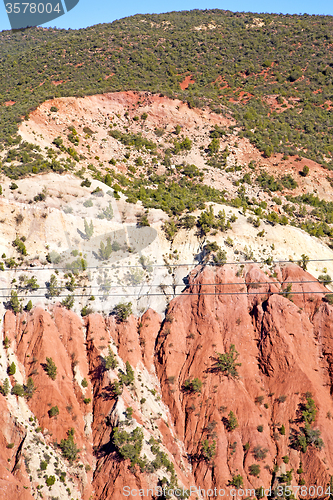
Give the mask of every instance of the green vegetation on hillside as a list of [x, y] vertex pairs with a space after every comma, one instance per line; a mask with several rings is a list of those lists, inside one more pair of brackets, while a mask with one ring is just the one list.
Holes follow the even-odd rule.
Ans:
[[[161, 93], [187, 101], [190, 107], [208, 105], [217, 112], [226, 112], [226, 105], [242, 127], [241, 133], [247, 137], [268, 157], [274, 152], [303, 155], [330, 166], [333, 149], [333, 118], [328, 106], [333, 94], [333, 65], [332, 61], [333, 21], [331, 16], [260, 14], [262, 26], [255, 23], [256, 14], [215, 10], [177, 12], [155, 15], [138, 15], [80, 30], [63, 30], [34, 28], [20, 31], [3, 31], [0, 35], [0, 139], [12, 145], [18, 122], [42, 102], [51, 98], [65, 96], [81, 96], [119, 90], [139, 90]], [[190, 74], [195, 83], [183, 92], [180, 88], [179, 83]], [[35, 156], [30, 161], [38, 171], [44, 167]], [[50, 168], [63, 168], [54, 159]], [[69, 137], [76, 143], [76, 136], [73, 130]], [[52, 107], [52, 115], [56, 116], [56, 107]]]

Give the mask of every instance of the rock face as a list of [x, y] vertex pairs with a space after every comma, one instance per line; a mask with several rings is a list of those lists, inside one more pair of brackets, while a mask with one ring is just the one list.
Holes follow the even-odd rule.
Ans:
[[[326, 487], [333, 472], [333, 405], [331, 396], [333, 369], [333, 306], [323, 299], [327, 290], [297, 265], [290, 264], [269, 273], [250, 263], [240, 273], [235, 266], [196, 268], [190, 276], [186, 290], [171, 302], [164, 320], [150, 308], [140, 319], [133, 316], [119, 323], [114, 316], [104, 317], [94, 313], [83, 320], [59, 305], [48, 312], [41, 308], [19, 315], [7, 312], [3, 321], [3, 337], [8, 339], [1, 353], [7, 364], [15, 363], [16, 373], [8, 377], [12, 386], [17, 383], [27, 386], [28, 377], [32, 377], [36, 390], [30, 398], [0, 395], [0, 488], [9, 500], [36, 498], [41, 489], [45, 498], [67, 498], [66, 486], [75, 498], [103, 500], [124, 498], [124, 488], [148, 490], [160, 485], [209, 488], [227, 488], [237, 484], [252, 489], [304, 484]], [[80, 451], [72, 463], [62, 455], [61, 442], [67, 438], [69, 429], [74, 429], [74, 441]], [[46, 469], [31, 456], [45, 446], [50, 459]], [[47, 374], [46, 360], [51, 357], [57, 368], [55, 380]], [[217, 362], [228, 358], [229, 368]], [[142, 433], [142, 440], [135, 438], [135, 432]], [[54, 475], [54, 484], [45, 483]], [[2, 372], [2, 384], [7, 376]]]

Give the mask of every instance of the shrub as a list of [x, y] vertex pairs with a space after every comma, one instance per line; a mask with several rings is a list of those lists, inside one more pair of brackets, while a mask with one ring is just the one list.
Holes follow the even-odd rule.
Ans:
[[57, 368], [52, 358], [47, 357], [46, 359], [46, 363], [44, 368], [48, 376], [53, 380], [55, 380], [57, 375]]
[[308, 422], [306, 422], [304, 428], [303, 428], [291, 438], [292, 447], [305, 453], [306, 453], [308, 446], [312, 446], [320, 450], [321, 450], [324, 445], [323, 441], [320, 437], [320, 430], [312, 428]]
[[83, 400], [84, 404], [88, 405], [89, 404], [91, 403], [91, 399], [89, 398], [84, 398]]
[[40, 462], [40, 469], [44, 471], [45, 470], [47, 469], [48, 463], [46, 460], [44, 460]]
[[9, 393], [10, 389], [10, 384], [8, 378], [6, 378], [2, 386], [0, 386], [0, 393], [4, 396], [6, 397]]
[[88, 387], [88, 383], [86, 379], [87, 378], [83, 378], [83, 380], [81, 382], [81, 386], [85, 388]]
[[62, 439], [60, 444], [59, 446], [62, 451], [63, 456], [71, 462], [75, 461], [80, 450], [77, 447], [74, 441], [74, 434], [75, 432], [73, 428], [72, 428], [68, 430], [67, 435], [67, 439]]
[[32, 310], [33, 306], [32, 302], [33, 301], [29, 300], [25, 307], [25, 311], [30, 312]]
[[326, 294], [324, 298], [323, 296], [323, 300], [328, 303], [328, 304], [333, 305], [333, 294]]
[[308, 175], [309, 171], [309, 167], [305, 165], [300, 173], [301, 173], [302, 176], [305, 177]]
[[59, 410], [57, 406], [53, 406], [55, 407], [51, 407], [51, 408], [48, 412], [50, 418], [51, 418], [58, 415], [59, 414]]
[[47, 262], [51, 263], [58, 264], [61, 262], [61, 257], [56, 251], [52, 250], [51, 252], [46, 255], [46, 258]]
[[129, 362], [127, 360], [126, 363], [126, 373], [120, 371], [119, 376], [120, 382], [125, 385], [128, 386], [134, 382], [134, 371]]
[[15, 396], [23, 397], [24, 395], [24, 389], [23, 385], [19, 384], [15, 384], [12, 389], [11, 392], [12, 395], [17, 395]]
[[237, 378], [239, 377], [237, 369], [238, 366], [241, 366], [241, 363], [236, 362], [239, 355], [235, 348], [234, 343], [230, 347], [230, 351], [223, 354], [217, 353], [218, 358], [213, 368], [214, 371], [220, 372], [232, 378]]
[[12, 449], [14, 447], [14, 443], [8, 443], [6, 446], [7, 449]]
[[51, 106], [50, 111], [51, 112], [57, 112], [58, 110], [59, 109], [55, 106]]
[[177, 233], [178, 229], [174, 221], [172, 220], [168, 221], [165, 221], [165, 222], [162, 227], [165, 233], [166, 237], [169, 241], [172, 241], [175, 234]]
[[217, 138], [213, 138], [211, 142], [208, 146], [208, 151], [209, 149], [210, 154], [215, 154], [219, 151], [220, 145], [219, 139]]
[[21, 305], [16, 291], [13, 290], [11, 291], [10, 306], [14, 313], [16, 313], [20, 312], [21, 308]]
[[285, 435], [285, 425], [284, 427], [283, 423], [279, 431], [281, 435]]
[[35, 196], [34, 197], [34, 201], [36, 202], [40, 202], [45, 201], [46, 197], [46, 195], [43, 191], [42, 193], [40, 193]]
[[315, 421], [317, 411], [315, 403], [313, 399], [310, 395], [306, 395], [306, 401], [304, 405], [302, 405], [302, 416], [304, 421], [310, 424], [311, 423]]
[[297, 183], [290, 174], [288, 174], [281, 177], [281, 182], [284, 187], [288, 189], [295, 189], [298, 185]]
[[229, 480], [229, 485], [232, 486], [233, 486], [239, 489], [240, 488], [242, 488], [243, 484], [243, 478], [239, 473], [237, 476], [233, 476], [232, 480], [230, 482]]
[[262, 446], [256, 446], [253, 450], [253, 455], [256, 460], [263, 460], [266, 458], [268, 450], [267, 448], [263, 448]]
[[12, 362], [8, 368], [7, 373], [11, 376], [15, 374], [16, 372], [16, 366], [14, 362]]
[[107, 370], [111, 369], [113, 370], [117, 367], [118, 363], [112, 351], [109, 346], [108, 351], [109, 351], [107, 356], [104, 359], [104, 368]]
[[307, 269], [307, 265], [309, 261], [309, 257], [307, 255], [303, 254], [301, 256], [301, 260], [299, 262], [300, 267], [302, 267], [302, 269], [306, 271]]
[[121, 457], [124, 459], [128, 459], [131, 461], [131, 465], [134, 466], [138, 462], [142, 448], [143, 441], [144, 437], [143, 432], [141, 428], [137, 427], [130, 433], [121, 430], [116, 426], [113, 431], [112, 441]]
[[31, 377], [28, 377], [27, 383], [24, 387], [24, 396], [28, 399], [32, 398], [36, 390], [33, 380]]
[[131, 419], [133, 414], [133, 409], [132, 407], [128, 407], [126, 410], [125, 415], [126, 413], [126, 418], [129, 419]]
[[260, 425], [258, 426], [257, 427], [258, 432], [263, 432], [263, 425]]
[[249, 474], [256, 477], [259, 477], [260, 471], [260, 465], [257, 464], [253, 464], [249, 466]]
[[283, 456], [282, 459], [285, 464], [288, 464], [289, 462], [289, 457], [287, 456]]
[[196, 392], [201, 393], [202, 386], [202, 382], [199, 378], [195, 378], [192, 380], [188, 379], [184, 382], [183, 389], [186, 391], [192, 392]]
[[208, 462], [209, 462], [215, 457], [216, 453], [216, 443], [215, 439], [210, 445], [208, 439], [206, 439], [202, 442], [201, 449], [201, 456]]
[[117, 396], [117, 397], [121, 395], [123, 390], [122, 383], [118, 381], [116, 381], [111, 384], [110, 383], [110, 388], [115, 396]]
[[322, 275], [318, 276], [318, 281], [324, 284], [330, 284], [332, 282], [332, 278], [327, 274]]
[[53, 273], [50, 278], [50, 281], [46, 283], [47, 291], [47, 298], [55, 297], [60, 295], [61, 288], [59, 288], [57, 279], [55, 275]]
[[74, 304], [75, 300], [74, 295], [68, 295], [62, 300], [61, 304], [69, 310], [74, 306]]
[[113, 310], [118, 320], [122, 322], [126, 321], [128, 318], [132, 313], [132, 303], [130, 302], [127, 303], [123, 302], [116, 305]]
[[46, 481], [46, 485], [49, 487], [50, 487], [55, 484], [56, 479], [55, 476], [52, 475], [52, 476], [47, 477]]
[[235, 430], [238, 426], [238, 422], [236, 417], [234, 413], [231, 411], [230, 410], [228, 417], [228, 429], [231, 431]]
[[81, 316], [84, 317], [88, 315], [93, 313], [93, 309], [87, 305], [83, 307], [81, 311]]

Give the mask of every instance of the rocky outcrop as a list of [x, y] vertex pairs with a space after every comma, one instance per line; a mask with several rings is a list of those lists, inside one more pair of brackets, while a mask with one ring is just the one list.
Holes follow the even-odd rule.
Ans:
[[[185, 292], [171, 302], [164, 320], [150, 308], [140, 319], [132, 316], [125, 322], [118, 322], [114, 316], [90, 315], [83, 321], [73, 313], [58, 306], [48, 313], [40, 307], [19, 316], [7, 311], [2, 328], [10, 343], [7, 352], [8, 363], [15, 356], [17, 367], [16, 377], [26, 384], [28, 377], [33, 379], [37, 391], [27, 401], [28, 408], [37, 420], [48, 446], [61, 456], [58, 444], [72, 427], [75, 431], [75, 441], [80, 449], [79, 461], [68, 465], [67, 474], [72, 475], [82, 499], [123, 499], [123, 488], [148, 489], [163, 483], [162, 478], [186, 487], [196, 484], [202, 488], [227, 487], [240, 475], [246, 488], [272, 487], [287, 483], [326, 486], [333, 472], [333, 407], [331, 395], [333, 367], [333, 335], [332, 324], [333, 306], [323, 299], [327, 290], [309, 274], [294, 263], [269, 271], [250, 263], [240, 272], [233, 266], [198, 268], [191, 274]], [[0, 447], [1, 451], [0, 480], [7, 498], [29, 499], [35, 497], [35, 486], [25, 469], [24, 425], [15, 422], [12, 398], [0, 395], [1, 415]], [[121, 456], [113, 436], [116, 426], [129, 434], [137, 427], [143, 430], [143, 437], [139, 466]], [[127, 371], [126, 362], [134, 369], [134, 381], [124, 386], [118, 395], [114, 383]], [[232, 354], [234, 348], [234, 357], [229, 374], [218, 367], [219, 354]], [[158, 443], [167, 463], [173, 464], [177, 479], [166, 465], [157, 464], [153, 443]], [[55, 381], [48, 376], [45, 369], [46, 358], [52, 358], [58, 368]], [[298, 437], [306, 434], [306, 418], [312, 434], [305, 447], [296, 443]], [[51, 417], [49, 410], [56, 405], [59, 411], [58, 415]], [[111, 367], [106, 363], [109, 355], [114, 361]], [[306, 410], [312, 411], [311, 416], [303, 417]]]

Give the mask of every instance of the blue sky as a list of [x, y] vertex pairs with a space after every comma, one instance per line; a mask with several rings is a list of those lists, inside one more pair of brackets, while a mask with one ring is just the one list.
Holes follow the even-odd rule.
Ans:
[[[150, 0], [140, 0], [140, 2], [131, 0], [116, 1], [104, 0], [80, 0], [79, 4], [71, 11], [63, 16], [43, 26], [78, 29], [100, 23], [111, 22], [114, 20], [139, 13], [156, 13], [196, 9], [217, 8], [236, 11], [267, 12], [297, 14], [301, 13], [333, 15], [333, 0], [319, 0], [315, 2], [307, 0], [279, 0], [249, 0], [160, 0], [157, 2]], [[4, 3], [0, 1], [0, 30], [10, 29], [10, 25], [8, 20]], [[42, 2], [46, 4], [47, 0], [33, 0], [37, 3]], [[14, 3], [15, 0], [5, 0], [6, 2], [11, 1]]]

